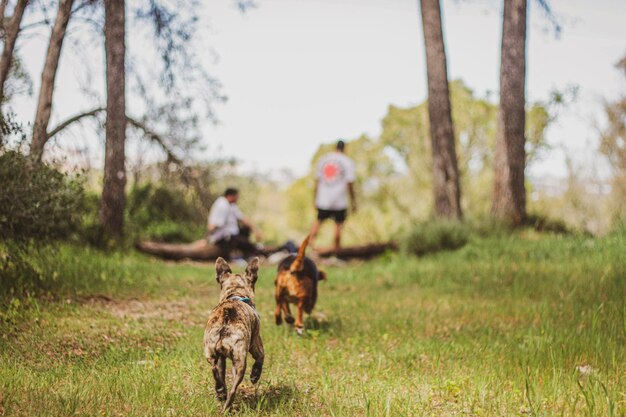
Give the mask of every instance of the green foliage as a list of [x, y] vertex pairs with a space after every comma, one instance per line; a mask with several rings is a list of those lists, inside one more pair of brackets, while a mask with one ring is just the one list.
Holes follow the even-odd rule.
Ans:
[[0, 206], [0, 235], [5, 239], [23, 240], [34, 239], [38, 241], [67, 238], [79, 229], [84, 210], [84, 193], [82, 180], [78, 177], [63, 173], [53, 166], [46, 164], [31, 164], [26, 156], [16, 150], [0, 150]]
[[[359, 203], [359, 212], [348, 220], [345, 227], [345, 244], [373, 241], [395, 240], [402, 229], [411, 221], [423, 221], [431, 216], [433, 207], [431, 152], [427, 101], [416, 106], [408, 108], [390, 107], [382, 122], [382, 131], [378, 139], [362, 136], [347, 143], [346, 154], [355, 160], [357, 171], [357, 196]], [[497, 107], [490, 99], [478, 97], [458, 79], [450, 83], [450, 87], [458, 160], [461, 179], [463, 209], [468, 217], [487, 217], [490, 213], [493, 184], [493, 169]], [[528, 107], [526, 133], [528, 140], [528, 155], [527, 162], [530, 166], [547, 147], [545, 132], [554, 119], [553, 108], [549, 103], [538, 103]], [[309, 175], [295, 182], [290, 188], [288, 212], [293, 224], [304, 223], [302, 218], [313, 218], [312, 190], [313, 180], [312, 172], [319, 157], [334, 148], [333, 143], [321, 146], [313, 159]], [[330, 228], [322, 234], [322, 240], [329, 240]], [[310, 226], [308, 222], [300, 227], [303, 231]]]
[[405, 234], [402, 238], [401, 244], [403, 252], [420, 256], [425, 254], [437, 252], [445, 250], [454, 250], [462, 247], [469, 241], [469, 232], [467, 226], [457, 221], [434, 220], [428, 222], [414, 223]]
[[205, 209], [198, 207], [190, 197], [182, 190], [162, 184], [148, 183], [131, 189], [128, 200], [127, 214], [129, 234], [134, 239], [146, 239], [170, 242], [190, 242], [203, 236], [205, 229], [204, 225], [206, 221], [204, 217]]
[[162, 185], [156, 184], [148, 183], [141, 186], [137, 186], [131, 190], [128, 200], [128, 215], [137, 225], [144, 226], [152, 222], [173, 221], [179, 221], [183, 222], [195, 219], [195, 214], [184, 196], [180, 191], [170, 189]]
[[294, 181], [286, 191], [288, 201], [287, 206], [287, 217], [289, 227], [302, 233], [306, 233], [314, 219], [313, 181], [312, 177], [307, 176]]
[[164, 221], [152, 222], [140, 231], [139, 236], [151, 240], [176, 243], [188, 243], [201, 238], [205, 235], [204, 228], [198, 224], [186, 222]]
[[[459, 169], [461, 174], [462, 202], [466, 213], [473, 215], [486, 215], [490, 210], [493, 181], [493, 170], [497, 114], [497, 104], [493, 103], [487, 98], [478, 98], [460, 79], [450, 83], [451, 100]], [[422, 199], [424, 194], [428, 195], [432, 187], [431, 149], [429, 127], [427, 101], [415, 107], [401, 108], [391, 106], [382, 123], [383, 129], [379, 141], [396, 152], [407, 169], [410, 189], [414, 191], [413, 197]], [[538, 103], [529, 106], [527, 113], [526, 134], [527, 140], [527, 166], [531, 165], [547, 147], [545, 132], [547, 128], [554, 119], [547, 104]], [[422, 218], [429, 213], [423, 213]]]
[[529, 213], [525, 222], [525, 225], [531, 227], [535, 230], [539, 232], [544, 232], [560, 234], [568, 234], [572, 233], [563, 220], [553, 219], [541, 214], [535, 213]]

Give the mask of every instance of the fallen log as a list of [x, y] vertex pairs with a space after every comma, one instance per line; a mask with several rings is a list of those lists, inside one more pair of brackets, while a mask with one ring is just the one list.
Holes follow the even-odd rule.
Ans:
[[388, 242], [386, 243], [378, 243], [359, 246], [347, 247], [342, 247], [336, 250], [334, 249], [324, 249], [317, 252], [320, 257], [325, 258], [334, 256], [340, 259], [369, 259], [382, 254], [388, 250], [397, 250], [397, 244], [394, 242]]
[[[148, 254], [167, 260], [182, 260], [211, 261], [217, 259], [221, 254], [220, 247], [207, 242], [204, 238], [187, 244], [183, 243], [168, 243], [149, 241], [139, 241], [135, 246], [138, 251]], [[266, 256], [281, 250], [282, 247], [272, 247], [259, 248], [256, 254]]]
[[[166, 260], [182, 260], [211, 261], [217, 259], [221, 253], [219, 248], [215, 245], [208, 243], [204, 238], [191, 243], [186, 244], [182, 243], [168, 243], [149, 241], [141, 241], [136, 244], [136, 249], [144, 253]], [[396, 250], [398, 245], [394, 242], [386, 242], [388, 243], [371, 244], [349, 247], [343, 247], [337, 250], [331, 249], [327, 249], [319, 250], [317, 254], [322, 258], [335, 257], [345, 260], [350, 259], [369, 259], [382, 254], [388, 250]], [[284, 248], [282, 247], [267, 247], [259, 251], [258, 255], [263, 255], [267, 256]]]
[[186, 259], [202, 261], [216, 260], [220, 255], [220, 248], [215, 245], [208, 243], [204, 238], [188, 244], [177, 244], [147, 241], [141, 241], [136, 244], [136, 249], [142, 252], [167, 260], [182, 260]]

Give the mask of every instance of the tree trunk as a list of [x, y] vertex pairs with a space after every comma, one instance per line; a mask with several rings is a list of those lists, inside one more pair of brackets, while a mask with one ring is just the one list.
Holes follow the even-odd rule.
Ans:
[[2, 104], [4, 100], [4, 87], [10, 70], [17, 37], [18, 36], [23, 15], [25, 9], [28, 4], [28, 0], [18, 0], [15, 7], [13, 14], [5, 30], [4, 45], [2, 55], [0, 58], [0, 104]]
[[428, 87], [428, 102], [433, 165], [433, 179], [435, 206], [435, 213], [437, 217], [457, 219], [461, 218], [459, 174], [458, 170], [448, 85], [446, 56], [443, 38], [439, 0], [421, 0], [421, 10], [426, 52]]
[[504, 5], [500, 76], [500, 106], [498, 116], [495, 159], [495, 176], [492, 214], [497, 218], [519, 226], [526, 218], [526, 199], [524, 179], [525, 159], [525, 55], [527, 0], [505, 0]]
[[56, 19], [52, 30], [41, 80], [41, 84], [39, 98], [34, 123], [32, 140], [30, 150], [30, 157], [39, 162], [43, 154], [44, 147], [48, 139], [47, 132], [49, 122], [51, 114], [54, 85], [64, 38], [71, 13], [74, 0], [60, 0]]
[[123, 233], [123, 220], [124, 216], [126, 176], [125, 169], [125, 131], [126, 127], [125, 104], [125, 5], [124, 0], [107, 0], [104, 2], [105, 8], [105, 39], [106, 61], [107, 104], [105, 157], [103, 189], [100, 210], [100, 222], [104, 227], [105, 231], [115, 238], [120, 238]]

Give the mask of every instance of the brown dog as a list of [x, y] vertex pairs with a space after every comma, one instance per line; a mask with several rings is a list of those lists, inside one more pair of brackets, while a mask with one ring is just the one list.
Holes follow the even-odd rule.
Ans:
[[[235, 393], [245, 374], [247, 353], [250, 352], [255, 361], [250, 375], [251, 383], [257, 383], [261, 375], [264, 358], [264, 350], [260, 334], [260, 319], [254, 305], [254, 287], [258, 277], [259, 259], [255, 258], [249, 263], [243, 276], [239, 274], [233, 274], [227, 262], [221, 257], [216, 260], [217, 280], [221, 288], [219, 303], [211, 312], [206, 327], [204, 335], [204, 353], [212, 368], [217, 396], [221, 401], [225, 400], [223, 411], [227, 410], [232, 405]], [[225, 375], [226, 361], [227, 357], [231, 359], [233, 366], [233, 380], [231, 390], [227, 393]]]
[[304, 331], [303, 312], [310, 314], [315, 305], [317, 298], [317, 286], [318, 282], [327, 278], [325, 272], [318, 270], [314, 262], [309, 258], [305, 256], [306, 247], [308, 246], [309, 236], [307, 236], [300, 246], [297, 255], [290, 255], [281, 261], [278, 267], [277, 276], [275, 282], [275, 292], [276, 306], [274, 315], [277, 326], [282, 324], [283, 315], [287, 323], [294, 324], [294, 319], [290, 312], [289, 303], [295, 303], [297, 308], [294, 328], [300, 336]]

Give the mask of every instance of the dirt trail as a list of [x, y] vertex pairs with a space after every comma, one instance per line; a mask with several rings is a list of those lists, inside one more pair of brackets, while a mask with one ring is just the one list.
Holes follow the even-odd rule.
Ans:
[[116, 300], [105, 297], [100, 296], [96, 297], [92, 297], [83, 301], [84, 305], [100, 310], [104, 310], [116, 318], [142, 321], [146, 320], [150, 321], [154, 320], [175, 321], [185, 325], [196, 325], [204, 322], [208, 316], [208, 311], [211, 309], [205, 297], [186, 297], [174, 299], [124, 299]]

